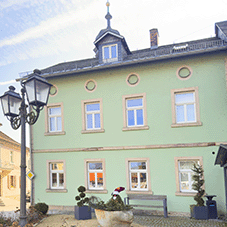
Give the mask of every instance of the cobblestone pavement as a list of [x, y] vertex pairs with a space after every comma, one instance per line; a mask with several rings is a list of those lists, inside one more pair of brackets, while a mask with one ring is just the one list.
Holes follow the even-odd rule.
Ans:
[[227, 227], [227, 222], [225, 222], [221, 220], [215, 219], [211, 220], [197, 220], [186, 217], [171, 217], [165, 218], [162, 216], [148, 216], [138, 215], [134, 215], [134, 223], [140, 224], [140, 225], [148, 227], [195, 227]]

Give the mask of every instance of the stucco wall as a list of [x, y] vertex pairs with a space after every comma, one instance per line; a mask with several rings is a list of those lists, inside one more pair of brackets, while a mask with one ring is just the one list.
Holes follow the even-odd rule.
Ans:
[[[225, 202], [223, 169], [219, 166], [214, 166], [215, 159], [219, 146], [203, 147], [193, 146], [189, 148], [173, 148], [177, 144], [212, 142], [227, 142], [227, 123], [226, 119], [227, 107], [226, 76], [224, 60], [224, 54], [210, 54], [158, 62], [115, 69], [99, 71], [62, 78], [54, 79], [48, 81], [58, 87], [58, 95], [49, 98], [49, 104], [63, 102], [65, 135], [44, 136], [45, 128], [44, 111], [41, 115], [33, 130], [34, 149], [35, 193], [36, 202], [43, 201], [51, 205], [67, 205], [71, 206], [75, 204], [76, 187], [85, 184], [84, 173], [84, 158], [104, 158], [106, 163], [106, 181], [108, 194], [100, 195], [105, 200], [109, 198], [115, 187], [126, 185], [126, 175], [125, 158], [146, 157], [150, 159], [151, 188], [154, 194], [159, 195], [164, 194], [168, 196], [168, 211], [189, 212], [189, 205], [194, 203], [193, 197], [175, 196], [176, 188], [174, 157], [202, 156], [205, 173], [205, 188], [207, 193], [217, 195], [218, 209], [225, 210]], [[198, 86], [201, 126], [172, 128], [171, 89], [189, 88]], [[146, 93], [148, 130], [128, 131], [122, 131], [123, 123], [122, 95]], [[103, 103], [104, 133], [82, 134], [82, 121], [81, 100], [97, 99], [102, 97]], [[46, 161], [51, 159], [64, 159], [66, 163], [66, 175], [67, 193], [46, 193], [47, 184]], [[184, 65], [191, 67], [193, 73], [189, 80], [180, 80], [176, 75], [177, 69]], [[128, 150], [114, 150], [81, 152], [83, 148], [100, 147], [112, 147], [126, 146]], [[138, 85], [134, 87], [128, 86], [125, 78], [131, 73], [139, 74], [140, 80]], [[136, 149], [130, 150], [130, 146], [161, 145], [170, 144], [172, 148], [160, 149]], [[85, 82], [90, 79], [97, 81], [97, 89], [91, 93], [87, 92], [84, 87]], [[56, 148], [63, 152], [55, 152]], [[69, 149], [77, 149], [81, 151], [73, 151]], [[124, 191], [122, 197], [126, 196]]]

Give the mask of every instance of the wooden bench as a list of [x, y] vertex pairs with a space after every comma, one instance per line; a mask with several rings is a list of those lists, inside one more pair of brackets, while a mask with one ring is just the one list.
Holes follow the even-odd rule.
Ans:
[[[147, 195], [135, 194], [131, 194], [124, 198], [124, 203], [133, 207], [140, 207], [157, 208], [163, 208], [164, 210], [164, 217], [166, 218], [168, 217], [167, 208], [167, 196], [165, 195]], [[162, 206], [152, 205], [145, 205], [141, 204], [141, 205], [130, 204], [131, 199], [132, 200], [138, 200], [142, 201], [143, 200], [148, 201], [152, 200], [159, 201], [163, 201], [163, 205]]]

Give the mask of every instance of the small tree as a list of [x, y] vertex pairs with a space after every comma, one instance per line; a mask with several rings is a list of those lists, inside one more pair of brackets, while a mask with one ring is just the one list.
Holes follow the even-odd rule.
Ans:
[[194, 176], [193, 174], [192, 178], [194, 181], [193, 185], [192, 183], [192, 188], [197, 191], [197, 193], [194, 197], [194, 199], [197, 203], [196, 206], [204, 206], [204, 202], [203, 198], [202, 198], [205, 193], [205, 191], [202, 187], [205, 181], [204, 181], [203, 177], [203, 173], [204, 171], [202, 166], [194, 163], [192, 170], [194, 172]]
[[83, 186], [79, 186], [81, 187], [77, 187], [79, 188], [77, 189], [79, 193], [79, 195], [75, 197], [75, 201], [76, 200], [80, 202], [77, 202], [77, 205], [80, 207], [84, 205], [89, 202], [89, 198], [84, 196], [86, 196], [85, 192], [86, 190], [87, 189]]

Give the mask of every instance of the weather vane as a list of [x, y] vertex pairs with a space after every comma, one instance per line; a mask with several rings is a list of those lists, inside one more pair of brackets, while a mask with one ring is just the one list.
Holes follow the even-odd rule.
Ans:
[[107, 5], [107, 15], [105, 17], [107, 20], [107, 28], [108, 28], [112, 27], [110, 25], [110, 21], [112, 18], [112, 17], [109, 12], [109, 7], [110, 5], [109, 0], [107, 0], [106, 7]]

